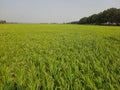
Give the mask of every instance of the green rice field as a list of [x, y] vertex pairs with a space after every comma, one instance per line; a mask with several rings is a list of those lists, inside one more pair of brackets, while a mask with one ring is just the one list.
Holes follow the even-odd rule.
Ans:
[[114, 26], [106, 26], [84, 25], [78, 25], [56, 24], [0, 24], [0, 90], [120, 90], [120, 27]]

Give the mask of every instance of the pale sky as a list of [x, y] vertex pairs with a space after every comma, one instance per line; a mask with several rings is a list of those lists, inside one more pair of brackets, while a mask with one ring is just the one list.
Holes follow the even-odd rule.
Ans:
[[9, 22], [18, 22], [41, 23], [51, 23], [56, 22], [54, 23], [61, 22], [66, 22], [79, 20], [81, 18], [85, 16], [88, 16], [92, 14], [98, 13], [104, 10], [112, 7], [119, 8], [120, 8], [120, 0], [0, 0], [0, 19], [3, 19], [8, 21]]

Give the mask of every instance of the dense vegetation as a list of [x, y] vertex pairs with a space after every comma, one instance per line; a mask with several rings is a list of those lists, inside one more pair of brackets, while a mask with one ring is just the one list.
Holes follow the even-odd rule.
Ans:
[[106, 24], [104, 23], [108, 24], [106, 23], [111, 24], [113, 24], [114, 23], [118, 25], [120, 22], [120, 9], [112, 8], [107, 10], [106, 10], [97, 14], [94, 14], [88, 17], [85, 17], [80, 20], [79, 23], [84, 24]]
[[79, 89], [86, 90], [97, 90], [101, 89], [108, 90], [120, 90], [120, 27], [91, 26], [71, 25], [38, 25], [33, 24], [28, 25], [24, 24], [23, 25], [17, 24], [10, 25], [6, 24], [1, 24], [0, 27], [0, 90], [81, 90]]
[[112, 8], [105, 10], [104, 11], [97, 14], [94, 14], [88, 17], [84, 17], [79, 20], [81, 21], [71, 22], [71, 24], [97, 24], [101, 25], [99, 24], [110, 25], [120, 25], [120, 9]]

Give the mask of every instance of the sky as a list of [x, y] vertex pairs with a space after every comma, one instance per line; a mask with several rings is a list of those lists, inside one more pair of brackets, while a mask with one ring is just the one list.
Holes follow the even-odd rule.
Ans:
[[116, 8], [120, 8], [120, 0], [0, 0], [0, 19], [7, 20], [5, 21], [12, 22], [19, 22], [36, 23], [60, 23], [73, 21], [77, 21], [81, 18], [87, 16], [89, 16], [93, 14], [98, 13], [109, 8], [115, 7]]

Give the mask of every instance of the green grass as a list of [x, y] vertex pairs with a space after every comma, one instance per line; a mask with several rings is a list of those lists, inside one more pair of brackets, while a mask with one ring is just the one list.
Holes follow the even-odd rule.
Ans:
[[97, 89], [105, 90], [120, 90], [120, 27], [104, 26], [94, 26], [86, 25], [88, 26], [80, 25], [52, 25], [32, 24], [1, 24], [0, 27], [0, 90], [99, 90]]

